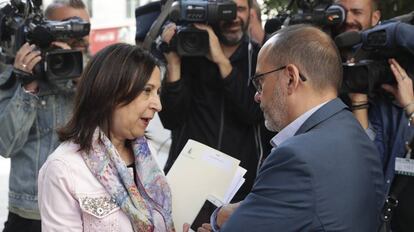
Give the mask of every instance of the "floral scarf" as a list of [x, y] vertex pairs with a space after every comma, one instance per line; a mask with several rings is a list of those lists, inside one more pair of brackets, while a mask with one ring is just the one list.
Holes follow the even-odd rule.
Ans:
[[136, 178], [138, 183], [135, 182], [128, 169], [116, 150], [114, 146], [105, 134], [99, 128], [94, 131], [92, 150], [88, 153], [81, 153], [86, 164], [92, 173], [103, 186], [117, 204], [130, 219], [135, 232], [152, 232], [154, 229], [154, 222], [152, 214], [153, 209], [157, 211], [161, 214], [165, 221], [165, 226], [168, 232], [175, 231], [172, 220], [171, 192], [165, 176], [158, 166], [149, 149], [147, 141], [144, 137], [138, 138], [132, 142], [133, 151], [135, 158]]

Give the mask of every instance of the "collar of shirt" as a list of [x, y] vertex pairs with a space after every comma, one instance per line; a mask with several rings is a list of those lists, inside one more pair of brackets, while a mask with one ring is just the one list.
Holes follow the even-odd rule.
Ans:
[[273, 147], [274, 148], [275, 148], [285, 141], [291, 137], [293, 137], [297, 131], [308, 118], [316, 111], [328, 102], [329, 101], [327, 101], [312, 108], [300, 116], [299, 117], [289, 124], [273, 137], [270, 142]]

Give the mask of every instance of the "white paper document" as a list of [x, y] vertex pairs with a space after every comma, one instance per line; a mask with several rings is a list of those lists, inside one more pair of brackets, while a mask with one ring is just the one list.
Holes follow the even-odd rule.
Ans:
[[177, 231], [179, 231], [184, 223], [192, 223], [208, 195], [213, 195], [223, 202], [228, 203], [233, 197], [244, 182], [244, 175], [247, 171], [239, 166], [240, 161], [219, 151], [193, 140], [189, 140], [181, 152], [168, 173], [167, 177], [172, 193], [172, 211], [174, 223]]

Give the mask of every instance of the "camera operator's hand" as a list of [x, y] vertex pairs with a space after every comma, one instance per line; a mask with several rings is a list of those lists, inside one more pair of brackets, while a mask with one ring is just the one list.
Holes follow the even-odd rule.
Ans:
[[59, 48], [63, 49], [68, 50], [72, 49], [71, 46], [70, 47], [67, 43], [58, 41], [55, 41], [50, 44], [52, 45]]
[[395, 78], [397, 85], [393, 86], [388, 84], [382, 84], [382, 88], [394, 95], [400, 106], [403, 107], [407, 114], [411, 114], [414, 110], [414, 100], [413, 85], [412, 80], [405, 71], [399, 64], [395, 59], [389, 59], [390, 66]]
[[[36, 65], [41, 61], [41, 51], [37, 49], [37, 48], [34, 44], [30, 45], [29, 43], [25, 43], [18, 51], [16, 54], [15, 60], [13, 66], [16, 69], [28, 75], [33, 75], [33, 70]], [[24, 85], [23, 87], [25, 91], [34, 94], [38, 92], [38, 81], [34, 80]], [[69, 45], [63, 42], [54, 41], [56, 42], [52, 42], [52, 45], [63, 49], [72, 49]]]
[[33, 74], [32, 72], [33, 68], [36, 64], [40, 62], [41, 58], [41, 52], [38, 50], [36, 50], [36, 46], [32, 44], [31, 46], [29, 43], [26, 43], [17, 51], [13, 67], [17, 69], [27, 73]]
[[[181, 77], [180, 78], [181, 72], [181, 59], [175, 51], [171, 51], [167, 53], [164, 53], [164, 57], [165, 57], [168, 63], [168, 69], [167, 82], [173, 82], [178, 81]], [[176, 24], [174, 23], [170, 23], [165, 26], [163, 31], [161, 35], [162, 41], [163, 41], [168, 44], [170, 44], [171, 40], [175, 34], [176, 32]]]
[[[32, 75], [34, 66], [41, 61], [41, 53], [38, 49], [37, 51], [35, 45], [31, 45], [28, 43], [26, 43], [17, 51], [13, 66], [16, 69], [28, 74], [28, 75]], [[37, 93], [38, 89], [38, 85], [37, 81], [33, 81], [23, 86], [25, 90], [26, 91], [32, 93]]]
[[207, 58], [218, 65], [221, 75], [224, 78], [228, 76], [231, 72], [232, 70], [232, 66], [229, 59], [228, 58], [224, 53], [218, 38], [211, 27], [207, 25], [203, 24], [194, 24], [196, 28], [207, 31], [209, 36], [209, 41], [210, 51], [208, 55], [207, 54]]
[[[351, 102], [351, 106], [350, 107], [354, 116], [359, 122], [364, 129], [367, 129], [369, 126], [368, 112], [369, 104], [368, 94], [358, 93], [349, 93], [348, 96]], [[347, 60], [347, 63], [355, 63], [355, 59], [351, 57], [351, 58]]]
[[368, 96], [367, 94], [357, 93], [349, 93], [348, 95], [351, 101], [351, 109], [356, 119], [360, 122], [361, 126], [365, 129], [367, 129], [369, 125], [368, 112], [369, 103], [368, 100]]

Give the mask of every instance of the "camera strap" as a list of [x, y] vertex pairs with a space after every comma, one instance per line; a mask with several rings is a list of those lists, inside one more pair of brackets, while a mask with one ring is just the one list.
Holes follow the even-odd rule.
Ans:
[[143, 43], [143, 48], [151, 52], [151, 48], [153, 43], [156, 39], [159, 34], [160, 30], [162, 27], [169, 14], [172, 4], [175, 0], [168, 0], [164, 5], [162, 8], [161, 12], [151, 27], [148, 33], [147, 33]]
[[28, 84], [35, 80], [35, 77], [30, 73], [14, 68], [13, 69], [13, 73], [16, 78], [24, 85]]

